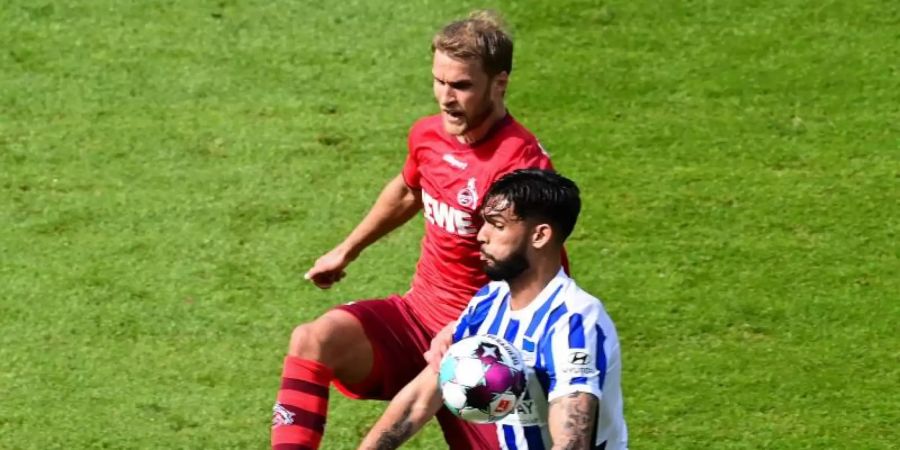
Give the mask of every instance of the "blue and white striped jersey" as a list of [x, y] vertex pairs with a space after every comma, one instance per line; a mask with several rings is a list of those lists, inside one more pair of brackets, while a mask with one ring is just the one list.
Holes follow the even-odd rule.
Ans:
[[561, 269], [558, 274], [526, 308], [510, 310], [510, 291], [506, 282], [491, 282], [476, 293], [460, 317], [453, 338], [454, 342], [471, 335], [493, 334], [504, 338], [521, 351], [525, 364], [529, 367], [528, 390], [516, 411], [497, 423], [498, 436], [502, 449], [517, 450], [550, 449], [551, 440], [547, 423], [549, 401], [577, 391], [591, 393], [599, 399], [595, 445], [597, 449], [618, 450], [627, 448], [627, 431], [623, 413], [623, 402], [620, 384], [621, 368], [619, 343], [615, 327], [599, 300], [579, 288]]

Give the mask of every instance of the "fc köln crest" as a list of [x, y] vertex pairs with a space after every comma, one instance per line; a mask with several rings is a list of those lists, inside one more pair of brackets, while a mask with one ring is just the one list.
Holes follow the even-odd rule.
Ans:
[[476, 180], [475, 178], [470, 178], [465, 188], [464, 188], [458, 192], [457, 199], [459, 205], [465, 208], [476, 208], [478, 201], [478, 196], [475, 184]]
[[276, 403], [273, 409], [272, 426], [275, 427], [288, 425], [292, 425], [294, 422], [294, 416], [295, 414], [280, 404]]

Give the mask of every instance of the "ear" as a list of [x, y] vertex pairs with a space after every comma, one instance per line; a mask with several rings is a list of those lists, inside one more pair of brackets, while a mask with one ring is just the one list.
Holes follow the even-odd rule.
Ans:
[[502, 97], [505, 96], [509, 80], [509, 74], [505, 71], [503, 71], [493, 77], [493, 87], [494, 91]]
[[535, 226], [531, 238], [531, 245], [537, 249], [541, 249], [550, 245], [554, 237], [552, 227], [546, 223], [540, 223]]

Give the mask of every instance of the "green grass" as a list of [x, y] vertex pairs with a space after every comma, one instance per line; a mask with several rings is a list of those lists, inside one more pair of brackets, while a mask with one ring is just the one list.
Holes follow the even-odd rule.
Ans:
[[[303, 282], [299, 275], [359, 220], [380, 188], [403, 164], [406, 130], [416, 118], [435, 110], [429, 87], [429, 37], [442, 23], [482, 4], [474, 2], [379, 2], [147, 1], [36, 2], [9, 0], [0, 5], [0, 361], [0, 449], [104, 448], [267, 448], [270, 413], [290, 328], [344, 301], [405, 290], [414, 266], [422, 224], [419, 218], [364, 253], [343, 283], [324, 293]], [[512, 112], [541, 137], [560, 170], [581, 184], [586, 207], [569, 247], [579, 284], [603, 298], [621, 332], [627, 415], [633, 448], [799, 449], [804, 448], [888, 449], [900, 442], [897, 382], [900, 377], [900, 235], [900, 11], [892, 1], [562, 1], [495, 2], [516, 31], [517, 51], [509, 102]], [[384, 406], [377, 402], [350, 402], [335, 395], [324, 448], [352, 448]], [[409, 448], [438, 448], [440, 434], [431, 426]]]

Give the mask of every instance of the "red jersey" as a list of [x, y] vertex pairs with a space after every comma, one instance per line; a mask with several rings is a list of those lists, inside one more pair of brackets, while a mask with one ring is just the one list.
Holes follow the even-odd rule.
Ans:
[[508, 172], [524, 168], [552, 168], [549, 157], [535, 137], [508, 114], [483, 139], [473, 145], [464, 144], [445, 131], [439, 115], [426, 117], [415, 123], [409, 134], [408, 143], [409, 152], [403, 170], [403, 177], [409, 187], [421, 190], [425, 227], [420, 256], [410, 290], [404, 297], [421, 323], [435, 332], [458, 317], [476, 291], [489, 281], [482, 269], [476, 235], [483, 222], [478, 211], [481, 200], [494, 182]]

